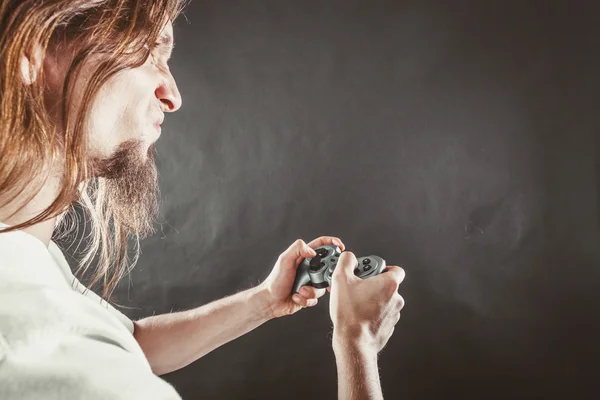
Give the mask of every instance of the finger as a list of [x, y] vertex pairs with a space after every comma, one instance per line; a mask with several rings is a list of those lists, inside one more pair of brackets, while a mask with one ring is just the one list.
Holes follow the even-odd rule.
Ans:
[[343, 251], [345, 250], [345, 246], [342, 241], [337, 237], [327, 236], [323, 236], [311, 241], [308, 245], [312, 248], [316, 248], [320, 247], [324, 245], [332, 244], [341, 247], [339, 248]]
[[404, 298], [399, 294], [396, 292], [393, 296], [396, 302], [396, 309], [398, 312], [402, 310], [404, 308], [405, 304]]
[[354, 274], [354, 270], [357, 266], [358, 262], [355, 256], [352, 252], [347, 251], [342, 253], [338, 259], [337, 266], [336, 266], [332, 275], [332, 280], [339, 280], [340, 278], [351, 279], [359, 279]]
[[315, 299], [308, 299], [301, 296], [297, 294], [292, 295], [292, 300], [297, 304], [303, 307], [311, 307], [317, 304], [319, 300]]
[[331, 292], [331, 286], [329, 286], [326, 288], [327, 292], [331, 293], [329, 292]]
[[318, 289], [314, 287], [310, 286], [304, 286], [300, 288], [299, 293], [302, 297], [309, 298], [318, 298], [322, 297], [325, 293], [325, 289]]
[[404, 279], [406, 274], [403, 268], [396, 266], [387, 266], [385, 273], [385, 276], [386, 274], [388, 278], [393, 278], [397, 284], [398, 285], [403, 282]]
[[396, 311], [392, 309], [386, 314], [381, 324], [381, 329], [384, 331], [388, 331], [394, 327], [398, 322], [400, 318], [400, 312], [396, 312]]
[[301, 260], [301, 259], [309, 257], [314, 257], [317, 253], [301, 239], [298, 239], [287, 248], [280, 256], [280, 260], [287, 262], [292, 261], [296, 261], [293, 263], [293, 268], [296, 268]]
[[395, 325], [399, 322], [399, 321], [401, 317], [401, 313], [399, 312], [398, 312], [395, 318], [394, 326]]

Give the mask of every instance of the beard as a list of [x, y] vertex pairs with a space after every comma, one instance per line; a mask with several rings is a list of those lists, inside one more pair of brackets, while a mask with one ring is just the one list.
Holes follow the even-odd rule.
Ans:
[[154, 233], [154, 222], [159, 213], [159, 204], [160, 194], [158, 184], [158, 173], [155, 161], [156, 157], [155, 143], [150, 144], [145, 159], [140, 148], [145, 145], [143, 141], [131, 140], [120, 144], [116, 151], [108, 158], [100, 159], [96, 158], [92, 160], [92, 166], [95, 176], [104, 181], [105, 193], [99, 207], [105, 210], [106, 215], [113, 218], [114, 224], [120, 226], [124, 234], [136, 236], [143, 238]]

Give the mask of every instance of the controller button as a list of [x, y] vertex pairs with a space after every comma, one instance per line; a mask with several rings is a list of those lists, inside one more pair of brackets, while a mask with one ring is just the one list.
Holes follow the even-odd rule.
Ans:
[[316, 250], [316, 253], [321, 257], [326, 257], [328, 253], [328, 250], [326, 248], [323, 248]]
[[373, 267], [370, 265], [365, 265], [363, 268], [364, 271], [367, 271], [371, 269]]
[[363, 265], [367, 265], [370, 264], [371, 260], [368, 258], [367, 258], [362, 261]]

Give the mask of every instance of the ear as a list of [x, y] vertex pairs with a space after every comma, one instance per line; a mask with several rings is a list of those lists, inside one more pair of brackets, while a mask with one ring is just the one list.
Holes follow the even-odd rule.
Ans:
[[43, 57], [42, 51], [41, 47], [37, 43], [32, 47], [31, 55], [25, 54], [21, 57], [21, 61], [20, 65], [21, 73], [22, 80], [25, 85], [30, 85], [36, 81], [38, 75], [42, 65]]

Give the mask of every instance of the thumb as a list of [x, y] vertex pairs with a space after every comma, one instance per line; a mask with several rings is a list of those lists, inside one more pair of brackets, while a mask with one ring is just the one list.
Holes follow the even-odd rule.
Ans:
[[346, 251], [339, 256], [337, 265], [332, 275], [332, 279], [337, 280], [341, 278], [349, 279], [356, 278], [354, 271], [358, 264], [358, 262], [355, 256], [352, 252]]
[[301, 239], [297, 239], [292, 245], [281, 254], [280, 258], [284, 261], [292, 261], [295, 263], [301, 259], [309, 257], [314, 257], [317, 253]]

